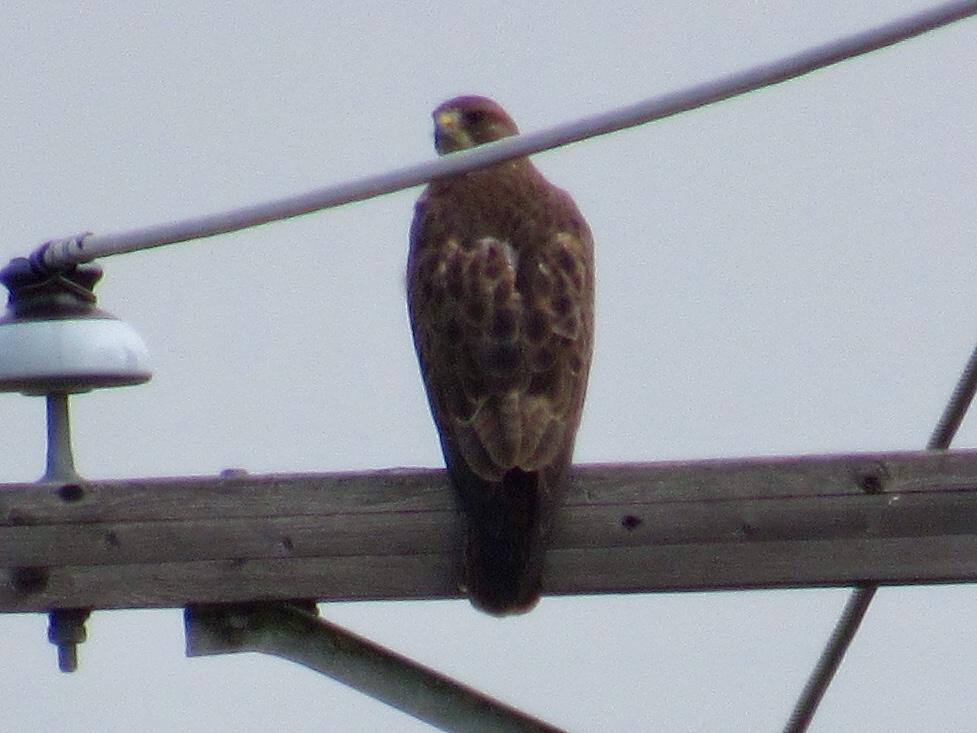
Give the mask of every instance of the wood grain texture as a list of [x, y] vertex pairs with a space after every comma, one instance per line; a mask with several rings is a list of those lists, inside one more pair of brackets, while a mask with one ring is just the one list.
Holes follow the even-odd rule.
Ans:
[[[0, 486], [0, 612], [39, 611], [57, 607], [127, 608], [184, 606], [193, 603], [313, 597], [326, 600], [457, 598], [462, 527], [443, 470], [396, 469], [376, 472], [309, 475], [208, 477], [85, 482], [75, 487], [14, 483]], [[575, 467], [544, 572], [546, 593], [569, 594], [849, 585], [860, 582], [907, 583], [977, 581], [977, 451], [954, 451]]]

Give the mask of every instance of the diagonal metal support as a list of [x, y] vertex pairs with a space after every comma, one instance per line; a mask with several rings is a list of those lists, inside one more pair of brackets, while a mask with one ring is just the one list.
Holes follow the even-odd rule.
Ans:
[[282, 602], [190, 606], [185, 611], [187, 657], [242, 652], [259, 652], [280, 657], [308, 667], [442, 730], [457, 733], [566, 733], [559, 729], [500, 702], [418, 663], [322, 619], [300, 606]]

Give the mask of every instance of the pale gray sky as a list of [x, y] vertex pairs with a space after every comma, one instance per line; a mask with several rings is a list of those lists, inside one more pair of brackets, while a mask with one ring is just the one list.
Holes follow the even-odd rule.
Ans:
[[[580, 463], [922, 448], [977, 335], [977, 215], [977, 23], [970, 21], [791, 83], [669, 121], [537, 157], [540, 168], [574, 195], [592, 225], [598, 245], [598, 334], [594, 371], [576, 456]], [[154, 4], [44, 1], [5, 7], [0, 32], [1, 261], [26, 253], [44, 240], [85, 230], [112, 232], [254, 203], [432, 158], [430, 109], [459, 92], [495, 96], [528, 132], [743, 68], [929, 6], [919, 1], [669, 3], [428, 3], [334, 2]], [[91, 478], [208, 474], [238, 466], [256, 473], [442, 465], [409, 338], [402, 277], [415, 190], [256, 230], [104, 261], [101, 304], [136, 327], [151, 348], [156, 378], [146, 386], [80, 396], [73, 401], [78, 469]], [[841, 590], [545, 599], [529, 616], [501, 621], [480, 615], [464, 602], [324, 605], [324, 615], [571, 730], [776, 731], [781, 727], [847, 595]], [[0, 616], [2, 721], [10, 730], [76, 733], [423, 731], [428, 727], [301, 668], [255, 655], [185, 660], [181, 613], [173, 610], [97, 613], [76, 675], [59, 674], [41, 615]], [[970, 731], [975, 717], [977, 589], [962, 586], [881, 592], [811, 731]], [[43, 469], [43, 402], [7, 394], [0, 399], [4, 439], [0, 482], [34, 480]], [[974, 446], [977, 420], [964, 425], [956, 446]]]

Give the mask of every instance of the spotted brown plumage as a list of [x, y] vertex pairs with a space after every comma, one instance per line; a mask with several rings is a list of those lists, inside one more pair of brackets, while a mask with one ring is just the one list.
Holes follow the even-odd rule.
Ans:
[[[475, 605], [492, 614], [522, 613], [533, 607], [539, 598], [547, 537], [562, 495], [583, 405], [592, 352], [594, 275], [592, 233], [571, 198], [546, 180], [526, 157], [484, 169], [432, 181], [418, 202], [410, 234], [408, 302], [416, 350], [451, 481], [467, 519], [463, 585]], [[515, 124], [500, 106], [484, 97], [461, 97], [444, 103], [434, 111], [436, 149], [444, 155], [519, 133]]]

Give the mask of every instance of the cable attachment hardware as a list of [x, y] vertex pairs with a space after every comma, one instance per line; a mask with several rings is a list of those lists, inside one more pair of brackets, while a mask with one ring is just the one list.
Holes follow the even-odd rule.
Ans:
[[85, 239], [94, 233], [87, 231], [71, 237], [51, 240], [39, 246], [28, 258], [33, 269], [39, 274], [51, 274], [69, 269], [72, 265], [57, 264], [67, 262], [81, 262], [90, 261], [93, 257], [85, 257]]
[[145, 344], [132, 328], [96, 306], [95, 286], [102, 277], [102, 267], [93, 263], [74, 265], [54, 272], [38, 266], [33, 258], [16, 258], [0, 271], [0, 281], [9, 291], [7, 310], [0, 317], [0, 391], [19, 391], [26, 394], [77, 393], [97, 388], [137, 384], [147, 381], [151, 376]]
[[[0, 271], [0, 283], [10, 291], [6, 311], [0, 315], [0, 392], [15, 391], [47, 398], [47, 465], [39, 483], [49, 485], [64, 502], [79, 503], [86, 497], [82, 479], [76, 471], [72, 452], [69, 407], [69, 395], [99, 388], [141, 384], [151, 378], [146, 345], [131, 327], [96, 306], [94, 288], [102, 276], [102, 268], [95, 263], [73, 264], [54, 269], [46, 264], [45, 248], [59, 243], [50, 243], [27, 258], [16, 258]], [[58, 647], [58, 664], [63, 673], [77, 670], [77, 645], [86, 639], [85, 623], [90, 614], [90, 609], [54, 609], [49, 612], [48, 640]], [[82, 236], [73, 242], [80, 248]]]

